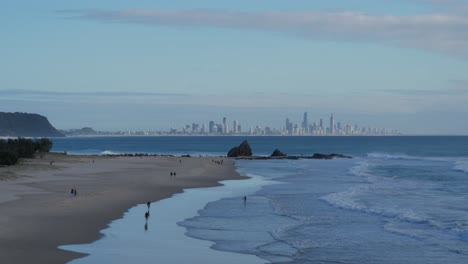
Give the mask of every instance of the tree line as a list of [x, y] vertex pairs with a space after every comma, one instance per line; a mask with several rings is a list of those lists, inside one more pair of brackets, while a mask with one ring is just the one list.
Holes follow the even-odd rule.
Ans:
[[7, 165], [7, 166], [16, 164], [20, 158], [34, 158], [35, 153], [42, 153], [49, 152], [53, 145], [52, 141], [46, 138], [43, 138], [35, 140], [23, 138], [18, 138], [16, 139], [0, 140], [0, 165]]

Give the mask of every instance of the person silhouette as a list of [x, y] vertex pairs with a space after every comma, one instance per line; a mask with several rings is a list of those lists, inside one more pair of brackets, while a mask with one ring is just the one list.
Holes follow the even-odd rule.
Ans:
[[149, 209], [151, 204], [148, 200], [147, 205], [149, 211]]

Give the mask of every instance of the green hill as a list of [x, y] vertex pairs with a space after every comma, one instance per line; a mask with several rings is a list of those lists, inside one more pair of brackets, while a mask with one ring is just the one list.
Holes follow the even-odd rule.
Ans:
[[47, 118], [38, 114], [22, 113], [14, 113], [0, 112], [0, 136], [19, 137], [61, 137], [65, 136], [61, 133], [50, 124]]

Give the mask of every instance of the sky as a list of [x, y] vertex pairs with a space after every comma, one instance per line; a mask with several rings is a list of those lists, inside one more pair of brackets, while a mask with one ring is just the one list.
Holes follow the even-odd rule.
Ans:
[[238, 119], [244, 128], [256, 125], [280, 128], [288, 117], [300, 124], [303, 112], [307, 111], [312, 122], [328, 118], [333, 112], [337, 121], [354, 125], [392, 128], [407, 134], [468, 134], [468, 0], [196, 0], [150, 0], [68, 0], [14, 1], [0, 0], [0, 112], [33, 112], [47, 116], [55, 128], [66, 129], [89, 126], [99, 130], [164, 130], [181, 127], [186, 124]]

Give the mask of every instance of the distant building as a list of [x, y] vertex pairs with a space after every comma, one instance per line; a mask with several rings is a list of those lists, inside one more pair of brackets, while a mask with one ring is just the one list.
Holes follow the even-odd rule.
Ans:
[[223, 134], [227, 134], [229, 131], [228, 125], [227, 123], [227, 119], [225, 116], [223, 119], [223, 123], [222, 127], [223, 131], [222, 132]]
[[330, 124], [329, 133], [333, 135], [335, 134], [335, 126], [334, 119], [334, 115], [332, 112], [330, 119]]
[[307, 134], [309, 133], [309, 128], [308, 113], [306, 112], [305, 111], [303, 117], [302, 128], [304, 133]]
[[215, 121], [210, 121], [209, 124], [209, 133], [212, 134], [216, 133], [216, 126], [214, 122]]
[[238, 130], [239, 124], [238, 120], [234, 120], [233, 125], [233, 132], [234, 134], [238, 134], [239, 132]]
[[206, 132], [206, 125], [207, 124], [203, 123], [200, 131], [201, 134], [205, 134]]
[[293, 123], [291, 122], [290, 121], [288, 117], [286, 120], [286, 130], [287, 134], [292, 135], [294, 131], [293, 130]]
[[192, 123], [192, 133], [194, 133], [198, 132], [199, 126], [200, 125], [196, 123]]

